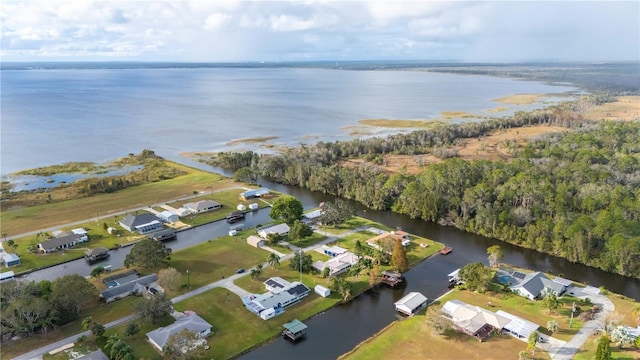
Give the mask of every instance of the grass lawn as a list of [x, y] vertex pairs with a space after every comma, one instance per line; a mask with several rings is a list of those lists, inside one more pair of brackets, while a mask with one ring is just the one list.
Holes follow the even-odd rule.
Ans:
[[385, 230], [392, 230], [392, 228], [387, 227], [380, 224], [364, 218], [360, 217], [352, 217], [352, 218], [336, 227], [330, 226], [320, 226], [319, 229], [322, 233], [326, 233], [330, 235], [340, 235], [345, 233], [356, 228], [363, 226], [371, 226], [379, 228]]
[[109, 336], [115, 334], [127, 344], [131, 346], [134, 350], [134, 353], [137, 359], [159, 360], [163, 359], [162, 355], [146, 340], [146, 333], [154, 330], [160, 327], [169, 325], [175, 321], [172, 317], [168, 317], [160, 323], [155, 325], [140, 319], [133, 321], [138, 324], [140, 329], [139, 333], [133, 336], [129, 336], [125, 335], [125, 331], [129, 323], [125, 323], [106, 331], [104, 335], [104, 339], [101, 345], [104, 345]]
[[[441, 299], [439, 303], [444, 304], [447, 300], [457, 299], [470, 304], [482, 307], [491, 311], [501, 310], [523, 318], [541, 326], [539, 331], [548, 335], [546, 328], [547, 321], [554, 319], [560, 326], [560, 330], [552, 336], [558, 339], [566, 341], [570, 340], [583, 325], [583, 322], [574, 317], [572, 328], [569, 328], [570, 313], [574, 300], [577, 304], [579, 299], [565, 295], [558, 300], [563, 304], [556, 314], [551, 315], [541, 308], [542, 301], [532, 301], [512, 293], [491, 293], [489, 292], [482, 294], [475, 292], [465, 291], [456, 289]], [[590, 306], [580, 306], [584, 312], [592, 307]], [[488, 306], [491, 301], [491, 307]]]
[[224, 276], [233, 275], [237, 269], [241, 268], [250, 269], [258, 264], [266, 262], [270, 253], [268, 251], [255, 248], [247, 244], [245, 238], [255, 230], [246, 230], [239, 233], [239, 236], [233, 237], [226, 235], [211, 241], [176, 252], [171, 255], [170, 265], [183, 274], [189, 269], [189, 279], [185, 275], [184, 278], [185, 284], [189, 280], [192, 290], [221, 279]]
[[[362, 343], [349, 353], [342, 355], [339, 359], [357, 360], [374, 359], [476, 359], [480, 360], [489, 359], [517, 359], [520, 351], [526, 348], [526, 343], [507, 335], [492, 336], [485, 342], [480, 342], [473, 338], [457, 332], [452, 337], [438, 336], [433, 334], [426, 321], [424, 315], [416, 315], [407, 319], [394, 322], [377, 334]], [[538, 350], [534, 359], [549, 359], [548, 355], [544, 352]]]
[[291, 242], [291, 245], [292, 244], [299, 247], [304, 248], [311, 246], [317, 243], [327, 239], [327, 237], [323, 235], [316, 232], [315, 232], [310, 236], [306, 237], [300, 240], [295, 242]]
[[11, 236], [40, 229], [48, 228], [86, 219], [91, 216], [102, 215], [150, 205], [192, 195], [194, 191], [210, 192], [215, 190], [242, 185], [219, 175], [206, 172], [175, 163], [170, 165], [188, 173], [171, 179], [130, 187], [113, 193], [103, 194], [77, 199], [42, 205], [9, 210], [0, 212], [3, 233]]

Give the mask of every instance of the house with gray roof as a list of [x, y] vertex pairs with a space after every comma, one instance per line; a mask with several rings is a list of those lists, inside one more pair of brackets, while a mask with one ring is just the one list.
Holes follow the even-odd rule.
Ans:
[[197, 214], [215, 210], [221, 208], [222, 206], [221, 204], [215, 201], [211, 200], [202, 200], [200, 201], [187, 203], [182, 206], [186, 209], [193, 214]]
[[295, 282], [291, 283], [279, 277], [271, 278], [264, 282], [265, 286], [269, 291], [261, 295], [253, 294], [243, 297], [242, 300], [246, 308], [260, 317], [265, 320], [284, 313], [285, 308], [298, 302], [309, 294], [310, 289], [300, 282]]
[[567, 286], [559, 282], [554, 281], [547, 277], [544, 273], [540, 272], [527, 273], [525, 274], [518, 272], [514, 272], [513, 276], [522, 280], [510, 287], [511, 291], [515, 292], [524, 297], [534, 300], [541, 297], [548, 292], [554, 293], [557, 297], [561, 295], [566, 291]]
[[[155, 349], [162, 353], [164, 347], [168, 341], [173, 335], [181, 332], [186, 329], [186, 330], [194, 332], [198, 338], [202, 339], [211, 334], [212, 325], [195, 313], [190, 313], [185, 316], [178, 319], [172, 324], [164, 327], [159, 328], [150, 332], [146, 333], [148, 339]], [[198, 344], [193, 344], [190, 346], [198, 346]], [[189, 350], [185, 348], [185, 352]]]
[[163, 228], [162, 220], [154, 215], [146, 213], [145, 214], [135, 215], [129, 214], [118, 223], [125, 229], [133, 233], [136, 232], [141, 234], [145, 234], [150, 233], [156, 231], [162, 230]]
[[109, 282], [110, 286], [115, 285], [99, 293], [100, 297], [104, 299], [106, 303], [121, 299], [132, 294], [139, 294], [144, 293], [151, 284], [157, 281], [158, 278], [156, 274], [151, 274], [146, 276], [137, 278], [126, 277], [126, 280], [121, 283], [116, 279]]
[[79, 243], [83, 242], [88, 241], [88, 237], [85, 235], [74, 234], [74, 233], [69, 234], [65, 234], [61, 233], [59, 237], [48, 239], [38, 244], [38, 248], [45, 253], [54, 252], [59, 250], [63, 250], [74, 246]]

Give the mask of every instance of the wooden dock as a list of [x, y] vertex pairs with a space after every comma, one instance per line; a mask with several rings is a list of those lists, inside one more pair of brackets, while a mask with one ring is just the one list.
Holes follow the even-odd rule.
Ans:
[[392, 271], [383, 271], [381, 275], [381, 283], [387, 284], [388, 285], [392, 287], [394, 287], [400, 284], [404, 283], [404, 277], [400, 273]]
[[450, 247], [446, 247], [444, 248], [439, 251], [441, 255], [446, 255], [452, 252], [452, 248]]

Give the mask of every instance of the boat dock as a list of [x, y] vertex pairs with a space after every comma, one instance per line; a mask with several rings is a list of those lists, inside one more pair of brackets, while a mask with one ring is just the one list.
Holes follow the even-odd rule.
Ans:
[[404, 282], [404, 278], [401, 273], [396, 272], [392, 271], [383, 271], [382, 273], [381, 282], [388, 285], [392, 287], [394, 287]]
[[299, 320], [295, 319], [290, 322], [283, 324], [284, 329], [282, 335], [294, 341], [296, 341], [306, 335], [306, 330], [308, 327]]
[[452, 248], [450, 247], [446, 247], [444, 248], [439, 251], [441, 255], [446, 255], [452, 252]]

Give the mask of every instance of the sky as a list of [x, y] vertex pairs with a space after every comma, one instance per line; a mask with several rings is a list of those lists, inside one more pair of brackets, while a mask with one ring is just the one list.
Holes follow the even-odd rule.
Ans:
[[180, 1], [89, 1], [32, 0], [28, 1], [1, 0], [0, 5], [1, 61], [100, 61], [273, 62], [325, 60], [442, 60], [472, 62], [559, 61], [640, 61], [640, 1], [444, 1], [242, 1], [224, 0]]

